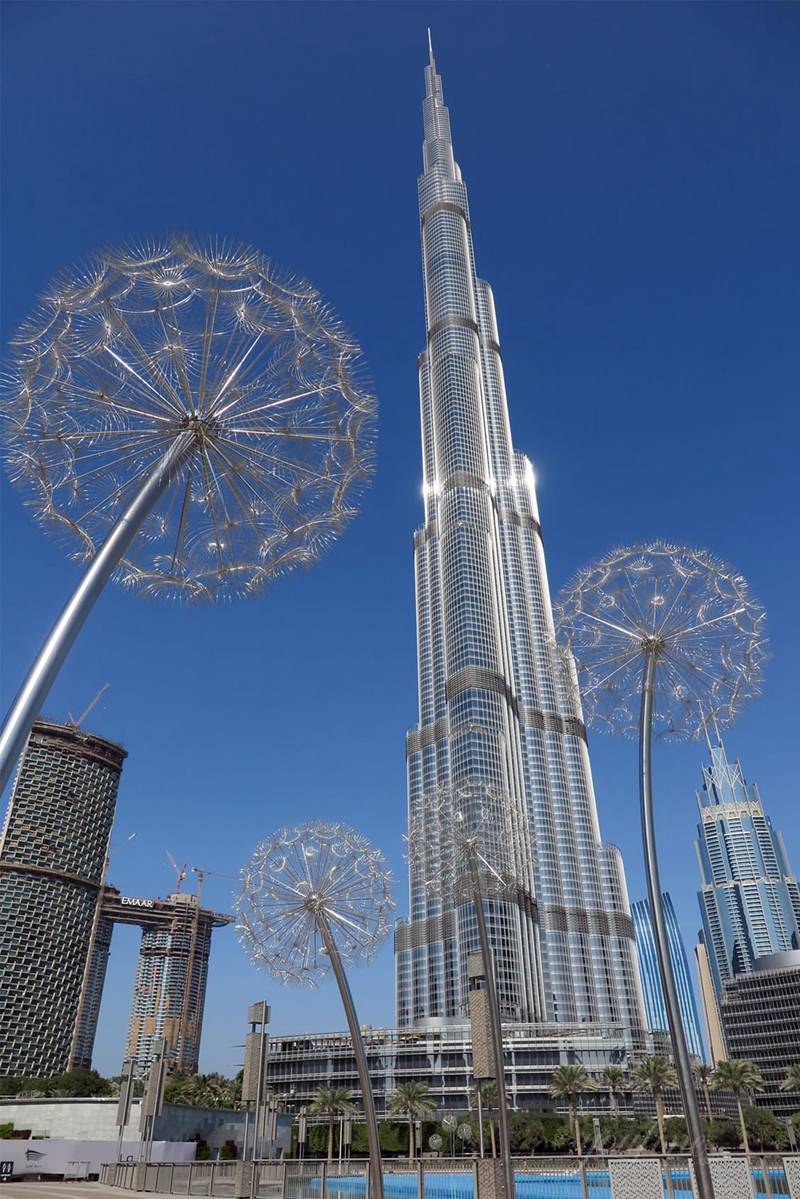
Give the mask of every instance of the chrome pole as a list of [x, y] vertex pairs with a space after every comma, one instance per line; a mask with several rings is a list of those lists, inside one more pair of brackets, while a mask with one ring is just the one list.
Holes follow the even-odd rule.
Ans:
[[314, 913], [340, 992], [350, 1032], [363, 1099], [370, 1160], [370, 1199], [383, 1199], [383, 1184], [382, 1161], [379, 1133], [373, 1094], [364, 1045], [351, 992], [335, 941], [331, 933], [324, 910], [320, 906]]
[[506, 1199], [515, 1199], [515, 1182], [510, 1150], [507, 1100], [505, 1082], [505, 1064], [502, 1035], [502, 1029], [492, 953], [485, 921], [479, 874], [474, 854], [470, 852], [468, 856], [473, 902], [475, 910], [485, 977], [495, 1065], [495, 1078], [498, 1100], [498, 1115], [500, 1150], [502, 1156]]
[[23, 749], [30, 730], [66, 657], [100, 593], [132, 542], [159, 496], [195, 443], [195, 434], [186, 430], [178, 435], [169, 449], [157, 464], [91, 561], [75, 591], [60, 614], [32, 665], [9, 710], [0, 733], [0, 793], [5, 786]]
[[655, 676], [658, 652], [656, 648], [646, 648], [640, 721], [640, 792], [643, 847], [654, 938], [670, 1033], [686, 1120], [698, 1191], [698, 1199], [714, 1199], [714, 1192], [694, 1085], [690, 1059], [681, 1017], [678, 996], [670, 954], [664, 913], [655, 835], [652, 792], [652, 726]]

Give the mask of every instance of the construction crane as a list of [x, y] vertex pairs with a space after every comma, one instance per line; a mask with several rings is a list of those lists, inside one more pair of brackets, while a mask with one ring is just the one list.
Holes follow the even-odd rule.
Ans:
[[170, 851], [166, 849], [165, 856], [175, 872], [177, 877], [176, 892], [180, 892], [181, 886], [186, 876], [187, 865], [185, 862], [182, 867], [178, 865], [174, 857]]
[[191, 872], [197, 874], [197, 882], [196, 901], [187, 966], [187, 971], [184, 988], [184, 993], [179, 1028], [180, 1043], [178, 1049], [177, 1070], [182, 1073], [185, 1063], [185, 1046], [190, 1031], [188, 1018], [195, 957], [201, 914], [201, 906], [203, 883], [207, 876], [230, 878], [236, 877], [202, 867], [192, 866]]
[[73, 726], [78, 730], [105, 692], [112, 685], [108, 682], [102, 686], [83, 713], [77, 720], [73, 717], [71, 712], [67, 712], [69, 724]]

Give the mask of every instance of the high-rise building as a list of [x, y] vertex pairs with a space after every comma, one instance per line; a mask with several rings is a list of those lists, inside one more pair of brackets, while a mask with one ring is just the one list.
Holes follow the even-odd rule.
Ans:
[[709, 741], [711, 764], [703, 767], [703, 787], [697, 794], [700, 819], [696, 848], [701, 877], [701, 889], [698, 895], [702, 921], [702, 941], [705, 946], [717, 999], [721, 1000], [725, 981], [752, 970], [756, 958], [800, 948], [800, 890], [790, 868], [782, 838], [765, 813], [756, 784], [747, 784], [739, 761], [729, 763], [720, 738], [715, 745]]
[[515, 900], [487, 900], [487, 919], [494, 948], [500, 1004], [506, 1022], [611, 1023], [630, 1029], [643, 1027], [644, 1016], [626, 886], [619, 851], [601, 842], [583, 720], [573, 684], [572, 666], [554, 650], [552, 615], [532, 465], [512, 444], [493, 296], [489, 285], [476, 274], [467, 192], [454, 156], [441, 79], [431, 53], [426, 73], [423, 163], [419, 199], [427, 339], [418, 361], [422, 428], [424, 524], [414, 536], [417, 618], [419, 723], [407, 736], [410, 835], [436, 852], [410, 852], [410, 920], [398, 926], [396, 937], [397, 1017], [400, 1028], [466, 1020], [467, 1011], [467, 957], [477, 946], [474, 913], [436, 878], [427, 878], [424, 860], [440, 861], [451, 853], [447, 828], [426, 819], [430, 791], [485, 781], [506, 794], [517, 875], [523, 882]]
[[718, 1062], [728, 1059], [718, 1002], [712, 978], [708, 954], [701, 935], [695, 947], [695, 959], [702, 1007], [708, 1041], [711, 1065], [715, 1066]]
[[212, 934], [213, 929], [233, 922], [233, 917], [200, 907], [196, 895], [177, 892], [163, 900], [122, 896], [116, 889], [106, 888], [102, 907], [103, 923], [109, 927], [119, 923], [139, 925], [143, 931], [135, 976], [125, 1055], [135, 1061], [134, 1071], [138, 1078], [145, 1075], [154, 1057], [153, 1043], [156, 1038], [166, 1039], [168, 1067], [190, 1074], [197, 1073]]
[[721, 1004], [722, 1017], [728, 1049], [731, 1058], [750, 1060], [758, 1066], [765, 1083], [764, 1091], [755, 1097], [756, 1102], [768, 1107], [778, 1116], [789, 1116], [798, 1111], [800, 1103], [800, 1091], [788, 1092], [782, 1089], [788, 1067], [800, 1063], [800, 950], [786, 951], [754, 959], [751, 970], [726, 981]]
[[47, 1076], [67, 1070], [82, 1052], [79, 1043], [81, 997], [98, 919], [98, 909], [121, 771], [127, 753], [120, 745], [75, 727], [38, 719], [33, 727], [18, 769], [0, 841], [0, 1074], [7, 1076]]
[[[632, 911], [646, 1017], [649, 1029], [669, 1030], [663, 989], [660, 976], [649, 899], [633, 902]], [[680, 1011], [689, 1052], [701, 1060], [705, 1055], [698, 1014], [685, 947], [670, 894], [665, 892], [662, 897], [670, 956], [678, 994]]]

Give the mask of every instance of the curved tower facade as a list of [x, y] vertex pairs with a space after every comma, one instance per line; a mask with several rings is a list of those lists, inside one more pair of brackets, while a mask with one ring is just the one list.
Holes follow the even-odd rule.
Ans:
[[520, 886], [513, 900], [486, 899], [503, 1018], [510, 1022], [615, 1023], [635, 1029], [645, 1024], [627, 893], [619, 851], [601, 844], [583, 721], [571, 666], [554, 649], [553, 624], [533, 469], [512, 444], [492, 288], [476, 274], [467, 191], [455, 159], [441, 81], [432, 54], [426, 72], [423, 163], [419, 199], [427, 340], [419, 359], [425, 522], [414, 536], [420, 722], [407, 736], [410, 837], [422, 840], [410, 851], [410, 920], [399, 925], [396, 938], [397, 1010], [399, 1027], [465, 1021], [467, 1010], [466, 954], [478, 947], [473, 911], [432, 875], [451, 852], [446, 824], [427, 818], [430, 792], [453, 784], [487, 782], [501, 789], [508, 801], [508, 824]]

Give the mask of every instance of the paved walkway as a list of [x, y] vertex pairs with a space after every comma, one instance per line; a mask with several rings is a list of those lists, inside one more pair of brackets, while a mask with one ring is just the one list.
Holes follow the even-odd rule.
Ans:
[[[129, 1193], [116, 1188], [112, 1188], [93, 1182], [13, 1182], [0, 1185], [0, 1199], [120, 1199]], [[147, 1192], [148, 1199], [175, 1199], [171, 1196], [163, 1196], [163, 1193]]]

